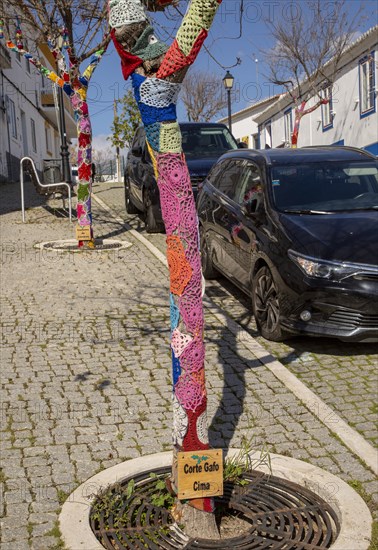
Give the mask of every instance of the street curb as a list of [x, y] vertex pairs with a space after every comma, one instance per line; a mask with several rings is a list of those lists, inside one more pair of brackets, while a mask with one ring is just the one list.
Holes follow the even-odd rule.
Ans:
[[[378, 451], [355, 430], [351, 427], [321, 399], [281, 363], [277, 360], [246, 331], [239, 324], [224, 313], [222, 309], [206, 296], [204, 302], [204, 307], [235, 335], [242, 341], [243, 345], [261, 361], [272, 373], [278, 379], [309, 409], [311, 413], [323, 423], [332, 433], [337, 435], [346, 447], [362, 460], [374, 473], [378, 476]], [[93, 196], [94, 200], [112, 216], [118, 222], [123, 224], [130, 229], [130, 233], [144, 245], [167, 267], [167, 262], [165, 256], [151, 243], [120, 218], [115, 215], [109, 206], [97, 197]]]
[[[339, 478], [315, 466], [295, 459], [270, 453], [272, 472], [267, 466], [261, 465], [258, 469], [304, 486], [318, 495], [332, 506], [338, 517], [340, 524], [340, 533], [335, 543], [331, 546], [329, 550], [368, 550], [371, 540], [372, 519], [369, 509], [363, 500], [352, 488]], [[68, 550], [104, 550], [103, 546], [98, 542], [90, 527], [89, 520], [90, 508], [98, 492], [115, 483], [144, 472], [148, 472], [157, 468], [171, 466], [172, 462], [172, 452], [162, 452], [126, 461], [103, 471], [90, 478], [76, 489], [68, 498], [62, 508], [59, 518], [60, 528], [64, 542]], [[230, 457], [237, 455], [241, 449], [230, 449], [226, 455]], [[251, 458], [255, 459], [259, 457], [258, 451], [250, 453]]]

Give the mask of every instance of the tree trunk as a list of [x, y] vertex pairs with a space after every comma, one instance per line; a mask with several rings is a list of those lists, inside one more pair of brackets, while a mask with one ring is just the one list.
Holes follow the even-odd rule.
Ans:
[[[174, 450], [172, 486], [177, 491], [176, 467], [177, 453], [181, 451], [195, 451], [208, 449], [207, 401], [204, 364], [205, 350], [203, 338], [204, 324], [202, 297], [202, 273], [199, 249], [198, 222], [190, 178], [182, 146], [181, 132], [177, 121], [176, 106], [180, 85], [190, 64], [194, 61], [206, 37], [219, 4], [218, 0], [192, 0], [174, 41], [169, 48], [155, 37], [151, 40], [153, 30], [149, 25], [141, 2], [135, 0], [131, 12], [126, 2], [113, 0], [109, 12], [114, 44], [122, 60], [122, 69], [125, 80], [131, 75], [134, 93], [146, 132], [147, 143], [159, 188], [162, 213], [167, 237], [167, 253], [170, 281], [171, 343], [173, 382], [173, 398], [174, 420], [173, 432]], [[215, 520], [213, 498], [194, 498], [184, 505], [178, 502], [176, 508], [180, 509], [187, 524], [188, 535], [198, 538], [219, 538]]]
[[182, 523], [185, 527], [185, 534], [193, 538], [200, 538], [214, 540], [219, 540], [220, 536], [218, 527], [216, 523], [214, 514], [205, 513], [201, 510], [199, 510], [188, 504], [184, 504], [177, 500], [175, 510], [179, 518], [179, 523]]
[[87, 246], [92, 248], [94, 245], [92, 223], [91, 201], [92, 181], [92, 133], [87, 101], [83, 100], [79, 89], [70, 97], [71, 103], [74, 109], [77, 125], [78, 147], [78, 176], [77, 199], [77, 220], [80, 227], [90, 226], [92, 241], [79, 241], [79, 247]]
[[300, 106], [295, 108], [295, 121], [292, 135], [291, 144], [291, 148], [297, 148], [298, 138], [301, 120], [306, 102], [302, 101]]

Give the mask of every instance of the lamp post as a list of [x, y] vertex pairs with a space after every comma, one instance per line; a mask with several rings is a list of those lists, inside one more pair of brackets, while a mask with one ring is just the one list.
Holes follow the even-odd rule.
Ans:
[[71, 173], [69, 161], [70, 154], [69, 154], [66, 136], [66, 130], [65, 115], [64, 106], [63, 91], [61, 87], [58, 87], [58, 94], [59, 112], [60, 122], [59, 126], [60, 130], [61, 150], [63, 177], [64, 181], [70, 184], [72, 183]]
[[233, 87], [234, 82], [234, 78], [228, 70], [223, 80], [223, 83], [228, 95], [228, 126], [231, 133], [232, 131], [231, 108], [231, 91]]
[[[65, 113], [63, 90], [61, 86], [57, 86], [57, 90], [59, 113], [59, 119], [60, 143], [62, 166], [62, 171], [63, 181], [64, 181], [72, 186], [72, 179], [70, 165], [69, 161], [70, 155], [68, 148], [67, 141]], [[63, 36], [61, 35], [58, 39], [57, 44], [60, 51], [62, 51], [63, 43]], [[58, 61], [56, 65], [57, 74], [60, 74], [59, 70]]]

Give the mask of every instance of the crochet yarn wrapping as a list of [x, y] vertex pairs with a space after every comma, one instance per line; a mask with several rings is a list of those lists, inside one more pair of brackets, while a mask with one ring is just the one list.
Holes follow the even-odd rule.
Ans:
[[176, 104], [181, 86], [181, 84], [172, 83], [170, 82], [155, 78], [149, 78], [141, 83], [139, 91], [140, 97], [140, 101], [146, 105], [157, 108], [163, 108], [168, 107], [171, 103]]
[[[175, 39], [169, 49], [155, 37], [152, 27], [147, 24], [139, 29], [135, 25], [130, 29], [131, 37], [128, 42], [127, 27], [112, 35], [122, 60], [122, 69], [125, 79], [131, 74], [134, 93], [145, 129], [148, 150], [151, 157], [159, 189], [161, 209], [166, 231], [167, 255], [170, 277], [170, 304], [174, 423], [173, 428], [173, 441], [176, 448], [186, 451], [208, 449], [206, 408], [207, 404], [204, 367], [205, 351], [203, 340], [204, 323], [202, 301], [202, 275], [199, 251], [198, 222], [189, 173], [182, 150], [181, 134], [176, 115], [176, 106], [180, 85], [165, 79], [178, 81], [184, 76], [185, 70], [195, 59], [205, 39], [219, 3], [215, 0], [192, 0]], [[124, 25], [140, 16], [138, 10], [134, 12], [127, 11], [131, 0], [110, 0], [110, 23], [112, 27]], [[209, 512], [213, 511], [212, 499], [193, 499], [193, 506]], [[152, 0], [143, 0], [148, 9], [153, 4]], [[126, 11], [120, 15], [120, 6], [123, 1]], [[123, 45], [130, 44], [131, 51], [127, 52]], [[164, 3], [171, 3], [171, 0], [159, 0]], [[141, 0], [134, 0], [135, 5], [139, 5]], [[122, 43], [117, 44], [117, 37]]]
[[149, 60], [153, 59], [162, 55], [167, 51], [168, 47], [162, 41], [158, 40], [154, 34], [154, 30], [151, 26], [147, 26], [144, 30], [139, 38], [135, 44], [131, 49], [131, 53], [145, 60]]
[[112, 28], [122, 27], [121, 26], [138, 22], [147, 20], [146, 15], [143, 6], [139, 0], [109, 0], [109, 23]]

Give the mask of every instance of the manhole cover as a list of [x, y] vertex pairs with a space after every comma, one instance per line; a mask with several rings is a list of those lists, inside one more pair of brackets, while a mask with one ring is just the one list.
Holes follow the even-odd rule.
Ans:
[[[133, 478], [135, 483], [135, 489], [128, 495], [129, 478], [111, 487], [95, 500], [91, 510], [90, 521], [92, 530], [104, 548], [114, 550], [147, 548], [152, 550], [181, 548], [190, 549], [222, 549], [317, 550], [329, 548], [336, 539], [340, 530], [339, 524], [336, 514], [330, 506], [316, 494], [301, 486], [287, 480], [257, 472], [243, 475], [247, 483], [242, 487], [226, 482], [223, 497], [216, 499], [217, 507], [220, 516], [237, 517], [240, 526], [240, 532], [235, 531], [232, 537], [217, 541], [201, 539], [189, 539], [177, 524], [166, 509], [151, 504], [151, 497], [156, 490], [156, 480], [145, 473]], [[162, 468], [153, 471], [159, 475], [169, 475], [170, 468]]]
[[68, 239], [64, 240], [45, 242], [36, 244], [35, 247], [44, 250], [51, 250], [61, 252], [75, 252], [86, 253], [107, 251], [124, 249], [132, 246], [132, 242], [110, 239], [95, 239], [95, 248], [78, 248], [78, 244], [76, 239]]

